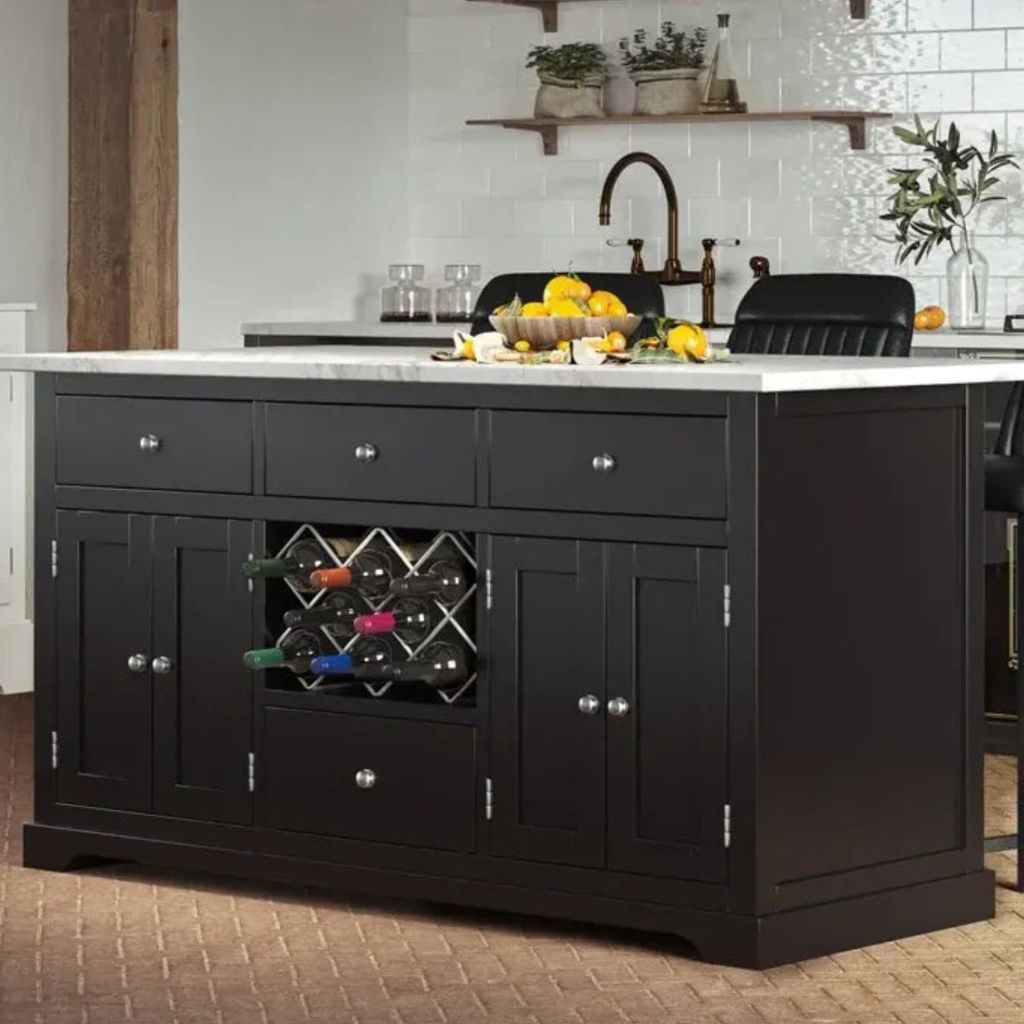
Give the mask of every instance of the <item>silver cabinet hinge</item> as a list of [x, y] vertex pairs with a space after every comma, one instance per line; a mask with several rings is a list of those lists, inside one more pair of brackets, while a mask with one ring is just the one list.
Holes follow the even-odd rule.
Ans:
[[493, 579], [492, 570], [489, 568], [485, 570], [485, 608], [489, 611], [493, 609]]
[[57, 731], [51, 731], [51, 765], [53, 770], [56, 771], [59, 766], [59, 739]]
[[[254, 593], [254, 581], [251, 577], [247, 579], [247, 588], [249, 593]], [[249, 552], [247, 557], [250, 562], [255, 560], [255, 552]]]
[[728, 849], [731, 845], [731, 805], [726, 803], [723, 807], [723, 846]]
[[493, 783], [492, 779], [488, 777], [485, 781], [485, 817], [487, 821], [492, 820], [493, 816], [494, 800], [494, 796]]
[[254, 792], [256, 783], [255, 766], [255, 752], [250, 752], [248, 756], [248, 786], [249, 792]]
[[54, 580], [58, 578], [58, 543], [55, 538], [51, 543], [51, 576]]
[[723, 621], [725, 628], [731, 627], [731, 585], [725, 584], [723, 588]]

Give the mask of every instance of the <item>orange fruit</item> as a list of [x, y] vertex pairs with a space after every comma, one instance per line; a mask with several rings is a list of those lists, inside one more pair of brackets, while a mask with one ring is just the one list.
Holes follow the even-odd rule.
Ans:
[[544, 303], [536, 302], [529, 302], [523, 306], [521, 314], [524, 317], [530, 317], [547, 316], [548, 312]]
[[566, 299], [578, 299], [585, 302], [591, 297], [591, 288], [575, 274], [566, 274], [554, 277], [547, 284], [544, 290], [543, 301], [546, 305], [550, 305], [556, 301]]
[[667, 337], [667, 345], [675, 354], [683, 358], [698, 361], [703, 361], [708, 357], [709, 345], [705, 332], [697, 325], [687, 322], [683, 322], [670, 330]]
[[622, 317], [628, 315], [627, 306], [619, 300], [617, 299], [609, 305], [608, 315], [612, 317]]
[[935, 305], [930, 305], [923, 308], [916, 313], [914, 323], [915, 329], [923, 331], [929, 331], [938, 329], [945, 325], [946, 321], [946, 313], [942, 307]]
[[610, 344], [611, 351], [622, 352], [626, 350], [627, 346], [627, 338], [619, 331], [610, 331], [607, 335], [605, 340]]

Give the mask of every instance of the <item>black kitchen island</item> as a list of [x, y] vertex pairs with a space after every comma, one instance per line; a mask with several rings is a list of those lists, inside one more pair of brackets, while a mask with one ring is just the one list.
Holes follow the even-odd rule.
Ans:
[[[995, 887], [982, 852], [982, 387], [1024, 375], [1019, 364], [752, 357], [691, 369], [454, 366], [428, 363], [421, 351], [365, 348], [9, 357], [0, 367], [37, 372], [37, 771], [35, 820], [25, 830], [25, 863], [57, 871], [117, 859], [677, 933], [711, 961], [760, 967], [991, 917]], [[321, 687], [284, 672], [249, 673], [241, 655], [282, 638], [281, 612], [293, 598], [272, 581], [246, 580], [243, 562], [278, 550], [305, 529], [320, 537], [458, 538], [475, 579], [462, 619], [475, 674], [450, 702], [429, 688]]]

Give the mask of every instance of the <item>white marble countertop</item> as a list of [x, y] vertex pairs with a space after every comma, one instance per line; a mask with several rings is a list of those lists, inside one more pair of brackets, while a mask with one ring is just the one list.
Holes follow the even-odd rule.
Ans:
[[[288, 321], [243, 323], [241, 329], [242, 334], [287, 337], [398, 339], [434, 340], [440, 343], [450, 340], [455, 329], [466, 325], [435, 323], [382, 323], [378, 321], [325, 320], [321, 321]], [[709, 330], [709, 340], [716, 345], [726, 345], [732, 328], [722, 327]]]
[[[455, 325], [434, 323], [386, 324], [375, 321], [337, 320], [309, 320], [305, 321], [279, 321], [246, 323], [242, 325], [242, 335], [260, 335], [282, 337], [322, 337], [384, 339], [407, 339], [445, 341], [451, 337]], [[964, 351], [1024, 351], [1024, 332], [1014, 334], [995, 329], [982, 331], [955, 331], [943, 329], [935, 332], [916, 332], [913, 344], [916, 349]], [[708, 332], [711, 344], [726, 345], [731, 331], [731, 327], [715, 327]]]
[[423, 347], [346, 345], [225, 350], [0, 354], [0, 371], [205, 377], [395, 382], [480, 385], [506, 385], [767, 393], [944, 385], [1024, 380], [1024, 360], [984, 360], [769, 356], [733, 356], [730, 361], [706, 365], [560, 366], [485, 365], [433, 362]]

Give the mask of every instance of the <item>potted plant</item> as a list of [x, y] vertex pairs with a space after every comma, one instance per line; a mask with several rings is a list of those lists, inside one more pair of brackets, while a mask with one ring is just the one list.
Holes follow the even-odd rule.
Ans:
[[917, 116], [914, 131], [896, 125], [892, 131], [903, 142], [922, 151], [922, 166], [890, 169], [888, 183], [897, 189], [889, 198], [889, 207], [880, 219], [895, 224], [896, 262], [901, 266], [912, 257], [916, 265], [945, 243], [953, 252], [947, 263], [949, 322], [954, 328], [979, 327], [985, 324], [988, 280], [988, 261], [975, 246], [970, 227], [986, 203], [1005, 200], [1006, 196], [990, 194], [1001, 179], [995, 173], [1008, 167], [1019, 168], [1012, 154], [1000, 152], [997, 133], [992, 131], [986, 153], [973, 146], [963, 146], [957, 124], [951, 123], [945, 138], [940, 135], [939, 122], [927, 130]]
[[704, 28], [696, 28], [689, 35], [684, 31], [677, 31], [673, 22], [667, 21], [661, 25], [661, 35], [649, 46], [646, 29], [639, 29], [633, 34], [632, 43], [626, 38], [621, 39], [619, 45], [623, 65], [636, 86], [635, 113], [639, 115], [658, 115], [692, 113], [698, 110], [701, 98], [698, 79], [705, 62], [705, 52], [708, 36]]
[[529, 51], [526, 67], [535, 69], [541, 82], [535, 106], [535, 116], [561, 118], [603, 116], [603, 87], [608, 75], [608, 57], [601, 45], [589, 43], [569, 43], [558, 47], [536, 46]]

